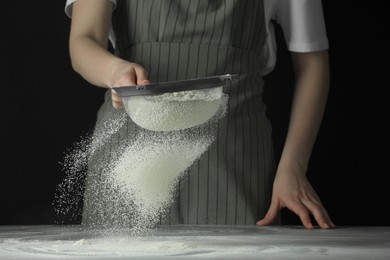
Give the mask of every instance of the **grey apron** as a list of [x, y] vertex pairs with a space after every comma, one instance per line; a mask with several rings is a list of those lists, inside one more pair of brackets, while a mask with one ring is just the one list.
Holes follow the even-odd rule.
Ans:
[[[159, 82], [225, 74], [240, 74], [240, 79], [226, 86], [223, 91], [229, 95], [228, 114], [219, 124], [217, 139], [205, 153], [194, 163], [180, 182], [178, 193], [167, 214], [161, 217], [161, 224], [253, 224], [264, 216], [270, 204], [275, 166], [270, 124], [265, 113], [266, 108], [262, 100], [263, 82], [260, 71], [260, 58], [266, 35], [264, 25], [264, 8], [263, 1], [255, 0], [212, 0], [119, 0], [113, 15], [113, 26], [117, 40], [115, 51], [116, 55], [122, 58], [142, 65], [148, 72], [150, 82]], [[102, 193], [96, 190], [99, 182], [99, 170], [94, 163], [110, 156], [114, 146], [118, 144], [122, 138], [129, 138], [136, 131], [130, 118], [125, 126], [109, 140], [109, 144], [99, 151], [91, 161], [87, 177], [83, 215], [83, 224], [90, 225], [108, 226], [115, 221], [115, 216], [111, 216], [110, 207], [94, 207]], [[98, 115], [96, 128], [106, 113], [114, 113], [109, 91]]]

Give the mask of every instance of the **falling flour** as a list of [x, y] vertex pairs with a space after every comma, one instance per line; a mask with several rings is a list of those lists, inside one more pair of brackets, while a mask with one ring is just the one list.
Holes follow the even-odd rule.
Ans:
[[[82, 223], [93, 228], [105, 229], [114, 231], [130, 229], [132, 235], [141, 235], [146, 233], [160, 221], [175, 198], [175, 193], [180, 179], [197, 159], [209, 148], [216, 138], [217, 133], [216, 128], [220, 120], [226, 113], [228, 97], [219, 90], [207, 91], [165, 94], [158, 97], [149, 97], [145, 104], [140, 101], [140, 107], [146, 108], [150, 102], [166, 104], [158, 109], [175, 116], [175, 109], [181, 109], [181, 105], [174, 108], [168, 104], [184, 102], [199, 102], [214, 103], [214, 108], [210, 110], [206, 117], [203, 113], [199, 113], [198, 106], [187, 106], [188, 119], [198, 117], [196, 126], [188, 127], [191, 122], [184, 122], [187, 127], [170, 131], [152, 131], [141, 127], [123, 110], [100, 114], [94, 133], [76, 144], [74, 149], [67, 154], [64, 165], [66, 176], [59, 186], [56, 198], [56, 208], [58, 213], [64, 215], [71, 213], [76, 217], [83, 213]], [[161, 113], [150, 113], [149, 117], [142, 119], [148, 123], [159, 121]], [[168, 128], [172, 129], [180, 123], [176, 119], [165, 122]], [[79, 205], [83, 200], [83, 206]]]
[[116, 165], [112, 170], [112, 181], [117, 184], [117, 190], [123, 191], [122, 196], [126, 197], [134, 202], [134, 206], [133, 210], [137, 210], [139, 219], [158, 218], [160, 214], [172, 199], [173, 191], [180, 176], [208, 147], [212, 141], [209, 137], [190, 140], [180, 139], [178, 135], [172, 135], [167, 138], [159, 140], [150, 138], [140, 137], [136, 143], [128, 147], [118, 161]]
[[80, 205], [84, 195], [84, 185], [83, 185], [88, 164], [96, 151], [106, 143], [112, 135], [116, 133], [127, 122], [127, 115], [115, 110], [106, 114], [105, 119], [102, 123], [102, 127], [98, 128], [91, 134], [90, 133], [83, 137], [79, 142], [75, 143], [73, 148], [66, 153], [63, 161], [62, 162], [65, 177], [58, 186], [53, 204], [59, 218], [58, 223], [66, 222], [60, 218], [64, 217], [72, 221], [76, 220], [81, 214], [82, 209]]

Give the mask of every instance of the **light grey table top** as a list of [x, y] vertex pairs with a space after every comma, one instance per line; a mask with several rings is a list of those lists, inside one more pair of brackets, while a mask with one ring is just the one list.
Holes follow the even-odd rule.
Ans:
[[0, 226], [0, 260], [17, 259], [142, 259], [341, 259], [365, 259], [390, 259], [390, 227], [340, 227], [330, 230], [323, 230], [319, 229], [307, 230], [299, 226], [275, 226], [267, 227], [245, 226], [190, 226], [184, 225], [164, 227], [155, 230], [150, 234], [138, 237], [130, 236], [126, 233], [114, 235], [84, 229], [78, 226], [39, 225], [41, 226]]

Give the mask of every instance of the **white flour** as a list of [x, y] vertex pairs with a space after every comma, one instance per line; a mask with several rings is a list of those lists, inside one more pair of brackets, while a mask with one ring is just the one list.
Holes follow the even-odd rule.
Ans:
[[59, 216], [70, 215], [72, 220], [77, 219], [81, 212], [80, 204], [84, 194], [83, 185], [86, 170], [88, 163], [95, 152], [105, 144], [110, 137], [114, 134], [126, 123], [127, 115], [115, 110], [112, 112], [107, 114], [102, 128], [97, 128], [93, 133], [86, 136], [80, 141], [75, 144], [72, 150], [68, 151], [62, 163], [64, 172], [66, 176], [58, 186], [56, 195], [53, 203], [56, 211]]
[[[162, 127], [159, 116], [163, 113], [176, 115], [173, 110], [182, 108], [176, 104], [187, 102], [196, 102], [191, 105], [185, 104], [186, 110], [181, 110], [191, 115], [185, 120], [179, 121], [175, 119], [164, 122], [166, 127], [172, 129], [179, 125], [184, 130], [164, 131], [149, 131], [134, 124], [124, 111], [104, 114], [93, 135], [77, 144], [74, 150], [65, 157], [66, 178], [59, 186], [59, 194], [57, 198], [57, 212], [64, 215], [68, 214], [81, 215], [81, 207], [75, 210], [83, 197], [83, 181], [88, 165], [89, 173], [89, 180], [87, 188], [89, 192], [88, 200], [84, 201], [93, 212], [88, 224], [95, 228], [108, 228], [115, 231], [131, 229], [134, 236], [144, 234], [158, 223], [174, 197], [179, 179], [186, 171], [210, 146], [216, 138], [216, 127], [220, 119], [226, 114], [228, 96], [214, 89], [213, 91], [188, 92], [179, 94], [155, 96], [139, 100], [141, 109], [148, 107], [149, 102], [166, 104], [160, 107], [161, 113], [154, 113], [150, 113], [148, 117], [143, 118], [146, 124]], [[188, 127], [191, 121], [195, 121], [200, 126]], [[208, 114], [200, 112], [200, 106], [209, 110]], [[132, 125], [132, 130], [127, 130], [126, 125]], [[86, 242], [80, 241], [80, 245]]]
[[[137, 138], [136, 142], [126, 148], [126, 149], [111, 169], [109, 181], [113, 187], [124, 201], [131, 202], [125, 205], [132, 211], [133, 218], [131, 224], [136, 232], [141, 233], [154, 225], [158, 222], [160, 217], [172, 201], [176, 187], [180, 177], [193, 163], [202, 154], [203, 154], [213, 141], [213, 137], [208, 135], [193, 137], [179, 133], [175, 132], [170, 134], [153, 134], [141, 133]], [[126, 217], [117, 216], [121, 219], [118, 225], [122, 226], [126, 226], [128, 221]]]
[[146, 96], [144, 97], [146, 100], [159, 102], [164, 101], [187, 101], [194, 100], [213, 101], [221, 99], [223, 95], [222, 88], [223, 87], [217, 87], [215, 88], [206, 89], [194, 90], [177, 92], [161, 94], [161, 95], [150, 96]]
[[[24, 255], [31, 256], [24, 259], [38, 259], [39, 255], [43, 259], [62, 257], [61, 259], [72, 259], [72, 257], [85, 257], [89, 259], [96, 257], [100, 259], [118, 257], [118, 259], [138, 259], [137, 257], [165, 257], [180, 259], [184, 257], [212, 259], [219, 256], [237, 255], [237, 260], [246, 255], [258, 255], [259, 253], [271, 255], [281, 252], [271, 248], [271, 251], [267, 252], [268, 247], [263, 251], [261, 245], [251, 243], [248, 240], [246, 245], [241, 242], [238, 246], [237, 243], [241, 240], [238, 236], [233, 243], [221, 236], [212, 237], [204, 236], [164, 236], [158, 237], [142, 237], [138, 238], [130, 237], [125, 238], [107, 237], [101, 237], [76, 240], [21, 240], [15, 239], [12, 241], [0, 241], [0, 257], [3, 250], [12, 255]], [[288, 252], [288, 249], [283, 250]]]
[[142, 141], [128, 147], [122, 156], [118, 161], [116, 166], [112, 172], [113, 181], [117, 183], [120, 189], [126, 191], [132, 191], [129, 195], [134, 196], [136, 202], [141, 212], [148, 213], [156, 211], [170, 201], [172, 195], [171, 191], [178, 180], [179, 175], [185, 171], [208, 147], [212, 140], [208, 139], [198, 140], [197, 141], [191, 140], [190, 141], [177, 139], [177, 136], [171, 136], [170, 138], [164, 139], [158, 143], [154, 140], [148, 140], [141, 138]]
[[[0, 257], [3, 250], [6, 250], [7, 252], [21, 255], [23, 252], [33, 256], [41, 256], [41, 259], [49, 259], [48, 256], [70, 256], [65, 259], [72, 259], [72, 256], [82, 256], [87, 257], [96, 256], [101, 257], [126, 256], [130, 257], [137, 256], [159, 256], [185, 253], [193, 250], [192, 246], [187, 243], [181, 241], [177, 237], [160, 239], [145, 237], [147, 238], [121, 238], [100, 237], [76, 240], [20, 240], [16, 239], [12, 240], [0, 241]], [[32, 257], [34, 260], [39, 258]], [[11, 258], [14, 259], [21, 259], [19, 258]]]
[[134, 122], [143, 128], [154, 131], [168, 131], [184, 129], [196, 126], [204, 123], [210, 119], [226, 101], [226, 97], [222, 91], [222, 87], [217, 88], [177, 92], [153, 96], [135, 96], [124, 98], [125, 109]]

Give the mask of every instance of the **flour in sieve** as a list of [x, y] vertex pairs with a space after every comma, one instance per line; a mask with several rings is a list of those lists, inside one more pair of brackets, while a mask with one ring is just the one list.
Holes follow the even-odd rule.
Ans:
[[158, 101], [156, 102], [165, 101], [187, 101], [194, 100], [213, 101], [221, 99], [223, 95], [222, 88], [223, 87], [217, 87], [215, 88], [206, 89], [194, 90], [184, 91], [169, 93], [165, 93], [160, 95], [156, 95], [144, 96], [145, 100], [152, 101]]
[[220, 108], [227, 102], [227, 95], [222, 92], [222, 86], [217, 88], [167, 93], [161, 95], [139, 96], [133, 96], [124, 98], [125, 109], [133, 121], [140, 126], [151, 131], [169, 131], [185, 129], [197, 126], [206, 122], [215, 115]]

